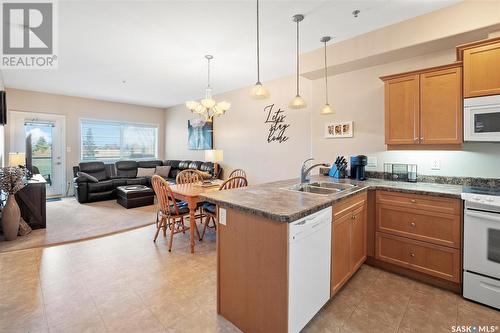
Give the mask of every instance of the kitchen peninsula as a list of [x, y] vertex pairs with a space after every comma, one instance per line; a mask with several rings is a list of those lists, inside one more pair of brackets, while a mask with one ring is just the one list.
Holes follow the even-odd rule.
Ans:
[[422, 183], [406, 183], [378, 180], [363, 181], [337, 180], [324, 176], [315, 176], [310, 182], [319, 188], [339, 189], [330, 194], [316, 189], [317, 193], [305, 193], [297, 189], [298, 179], [257, 185], [231, 191], [215, 192], [205, 195], [203, 199], [219, 205], [219, 219], [217, 253], [217, 312], [246, 332], [299, 332], [324, 304], [342, 287], [366, 260], [381, 267], [454, 290], [459, 290], [461, 281], [461, 246], [462, 202], [460, 198], [463, 186]]

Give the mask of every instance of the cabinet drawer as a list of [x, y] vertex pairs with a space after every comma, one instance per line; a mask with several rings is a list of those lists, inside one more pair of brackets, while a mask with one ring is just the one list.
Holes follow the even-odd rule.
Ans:
[[347, 214], [352, 214], [353, 210], [357, 209], [366, 205], [367, 201], [367, 191], [363, 191], [363, 192], [342, 200], [337, 203], [333, 203], [333, 219], [334, 221], [339, 218]]
[[461, 221], [460, 216], [435, 212], [429, 212], [422, 210], [409, 209], [404, 207], [381, 204], [377, 205], [377, 231], [402, 236], [435, 244], [457, 248], [461, 248]]
[[426, 195], [410, 194], [386, 191], [377, 191], [376, 198], [378, 204], [384, 204], [395, 205], [407, 208], [411, 208], [421, 210], [432, 212], [438, 212], [448, 214], [461, 215], [461, 199], [456, 199], [430, 196]]
[[423, 242], [379, 232], [376, 232], [376, 258], [383, 261], [407, 268], [436, 277], [455, 282], [460, 282], [460, 274], [461, 270], [460, 263], [460, 252], [459, 250]]

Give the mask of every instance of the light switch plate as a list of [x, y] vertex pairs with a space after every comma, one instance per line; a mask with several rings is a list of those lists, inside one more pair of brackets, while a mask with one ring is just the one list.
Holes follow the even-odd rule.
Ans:
[[218, 223], [222, 225], [226, 225], [226, 209], [223, 208], [219, 208], [218, 221]]

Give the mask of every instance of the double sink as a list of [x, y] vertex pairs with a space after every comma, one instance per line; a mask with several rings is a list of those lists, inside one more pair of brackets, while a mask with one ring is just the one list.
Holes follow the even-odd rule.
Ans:
[[301, 184], [296, 184], [290, 187], [286, 188], [288, 190], [305, 193], [308, 193], [322, 195], [329, 195], [345, 191], [357, 187], [357, 185], [350, 184], [344, 183], [337, 183], [331, 182], [322, 181], [318, 182], [314, 182]]

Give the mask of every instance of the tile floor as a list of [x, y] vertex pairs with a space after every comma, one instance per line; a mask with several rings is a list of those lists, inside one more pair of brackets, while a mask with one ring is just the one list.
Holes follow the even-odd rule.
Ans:
[[[196, 255], [189, 254], [187, 235], [175, 238], [173, 253], [168, 253], [163, 237], [155, 245], [152, 241], [153, 226], [148, 227], [93, 240], [42, 249], [33, 249], [0, 254], [0, 332], [238, 332], [237, 328], [216, 314], [216, 271], [215, 242], [213, 234], [196, 248]], [[306, 328], [305, 332], [451, 332], [451, 325], [463, 324], [488, 325], [500, 325], [500, 312], [464, 300], [457, 295], [400, 277], [365, 265]]]

